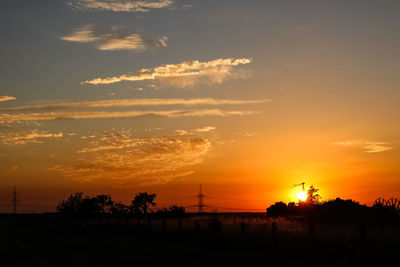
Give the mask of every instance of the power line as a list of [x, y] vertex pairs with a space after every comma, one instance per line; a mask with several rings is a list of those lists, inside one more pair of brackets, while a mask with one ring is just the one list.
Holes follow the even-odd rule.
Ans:
[[162, 198], [158, 200], [160, 200], [164, 201], [165, 199], [166, 201], [173, 200], [188, 199], [193, 199], [197, 197], [195, 196], [189, 196], [185, 197], [181, 197], [171, 198], [166, 199], [168, 198]]
[[28, 197], [22, 197], [22, 199], [31, 199], [36, 200], [51, 201], [61, 201], [58, 199], [48, 198], [44, 198]]
[[[200, 183], [199, 192], [196, 196], [187, 196], [172, 198], [162, 198], [158, 200], [165, 201], [185, 199], [191, 199], [198, 198], [198, 203], [194, 205], [183, 206], [189, 208], [198, 208], [198, 212], [203, 213], [205, 208], [215, 208], [229, 210], [246, 211], [261, 211], [262, 209], [237, 208], [223, 207], [208, 205], [204, 204], [204, 198], [215, 199], [219, 200], [240, 201], [258, 201], [256, 200], [248, 200], [242, 199], [226, 198], [210, 196], [203, 194], [202, 187]], [[13, 207], [13, 213], [17, 213], [17, 204], [21, 198], [18, 198], [19, 193], [17, 193], [15, 185], [12, 194], [12, 200], [11, 200]], [[51, 198], [30, 197], [28, 196], [21, 199], [27, 199], [43, 201], [60, 201], [59, 199]], [[54, 206], [42, 205], [20, 204], [18, 205], [24, 207], [46, 208], [53, 209], [57, 208]], [[10, 205], [4, 204], [5, 205], [0, 205], [0, 207], [7, 207]], [[7, 198], [2, 198], [5, 199]]]
[[234, 201], [244, 201], [248, 202], [246, 201], [250, 202], [255, 201], [259, 201], [257, 200], [252, 200], [238, 199], [224, 198], [209, 196], [206, 197], [208, 198], [221, 200]]
[[38, 205], [21, 204], [20, 205], [20, 206], [27, 207], [31, 207], [46, 208], [50, 208], [54, 209], [57, 207], [52, 206]]
[[255, 211], [265, 211], [262, 209], [257, 209], [241, 208], [233, 208], [223, 207], [211, 206], [209, 207], [221, 209], [234, 210], [239, 210], [246, 211], [244, 210]]

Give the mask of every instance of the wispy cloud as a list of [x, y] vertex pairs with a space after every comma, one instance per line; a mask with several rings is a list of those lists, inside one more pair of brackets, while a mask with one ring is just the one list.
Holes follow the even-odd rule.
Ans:
[[66, 2], [72, 9], [77, 11], [81, 10], [85, 11], [86, 10], [97, 10], [119, 12], [148, 12], [152, 9], [158, 9], [170, 7], [174, 2], [171, 0], [148, 1], [144, 0], [140, 1], [132, 0], [109, 0], [105, 1], [97, 0], [70, 0]]
[[61, 39], [73, 42], [86, 43], [98, 41], [100, 38], [101, 40], [100, 36], [96, 36], [93, 31], [93, 26], [91, 25], [86, 25], [84, 26], [76, 29], [70, 34], [62, 37]]
[[37, 129], [33, 129], [33, 130], [17, 132], [0, 133], [0, 144], [7, 145], [24, 145], [30, 143], [42, 143], [43, 139], [54, 138], [59, 138], [63, 137], [63, 133], [62, 132], [56, 133], [51, 133], [47, 131], [41, 131]]
[[0, 96], [0, 102], [8, 101], [10, 100], [14, 100], [17, 98], [10, 96]]
[[248, 58], [243, 58], [237, 59], [230, 58], [226, 59], [217, 59], [205, 62], [201, 62], [197, 60], [183, 62], [176, 64], [170, 64], [164, 65], [150, 69], [141, 69], [134, 74], [135, 75], [126, 74], [118, 76], [103, 78], [98, 78], [81, 82], [84, 84], [100, 85], [101, 84], [110, 84], [125, 81], [129, 81], [134, 82], [138, 81], [155, 80], [177, 87], [190, 87], [200, 83], [221, 83], [230, 76], [235, 78], [244, 77], [243, 73], [237, 72], [233, 72], [232, 68], [239, 65], [248, 64], [252, 62], [252, 59]]
[[344, 141], [332, 142], [331, 144], [335, 145], [351, 147], [357, 147], [362, 148], [364, 149], [366, 153], [377, 153], [386, 151], [391, 150], [394, 148], [389, 142], [375, 141], [353, 140], [346, 140], [348, 141]]
[[366, 146], [362, 147], [365, 148], [367, 153], [376, 153], [386, 151], [393, 149], [392, 145], [391, 147], [387, 142], [366, 142]]
[[131, 134], [126, 132], [113, 132], [95, 136], [90, 140], [87, 146], [77, 152], [79, 156], [77, 161], [70, 165], [59, 165], [51, 169], [58, 171], [78, 181], [89, 181], [101, 179], [112, 179], [123, 182], [146, 184], [163, 183], [189, 174], [193, 172], [190, 167], [201, 163], [204, 155], [208, 153], [212, 143], [206, 139], [198, 138], [174, 137], [144, 138], [133, 138]]
[[238, 132], [234, 134], [242, 137], [253, 137], [258, 136], [261, 134], [257, 132]]
[[206, 126], [204, 127], [195, 129], [188, 131], [190, 130], [185, 130], [181, 129], [175, 130], [176, 134], [178, 134], [180, 136], [186, 135], [190, 135], [202, 133], [206, 133], [212, 131], [216, 129], [216, 127], [212, 126]]
[[212, 131], [216, 129], [216, 127], [210, 126], [205, 126], [207, 127], [198, 128], [193, 130], [194, 132], [201, 133], [208, 132]]
[[97, 49], [102, 50], [106, 50], [110, 51], [115, 50], [137, 50], [137, 51], [150, 49], [155, 48], [166, 47], [168, 38], [164, 36], [157, 39], [148, 39], [144, 38], [142, 34], [138, 34], [138, 33], [126, 35], [120, 34], [114, 29], [111, 33], [96, 34], [93, 29], [93, 25], [86, 25], [76, 29], [71, 33], [67, 35], [62, 37], [62, 39], [68, 41], [72, 42], [85, 43], [94, 43]]
[[258, 111], [228, 111], [217, 109], [204, 109], [202, 110], [179, 110], [157, 111], [134, 111], [112, 112], [99, 111], [97, 112], [60, 112], [38, 113], [9, 114], [0, 114], [0, 123], [9, 123], [21, 121], [42, 121], [47, 120], [70, 119], [89, 119], [112, 118], [129, 118], [147, 116], [159, 116], [171, 118], [190, 117], [194, 117], [215, 116], [224, 117], [236, 115], [245, 115], [258, 114]]
[[0, 109], [0, 112], [8, 112], [23, 111], [27, 112], [36, 111], [50, 111], [70, 109], [93, 108], [125, 107], [138, 106], [162, 106], [177, 105], [190, 106], [207, 105], [211, 106], [224, 105], [235, 105], [258, 104], [269, 102], [269, 99], [251, 100], [218, 99], [210, 98], [181, 99], [161, 99], [154, 98], [150, 99], [126, 99], [104, 100], [94, 101], [72, 102], [42, 105], [23, 106], [6, 108]]

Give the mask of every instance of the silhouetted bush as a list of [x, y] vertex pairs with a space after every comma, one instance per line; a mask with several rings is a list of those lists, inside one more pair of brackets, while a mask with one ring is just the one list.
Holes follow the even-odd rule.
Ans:
[[116, 215], [125, 215], [129, 214], [130, 209], [129, 206], [126, 205], [122, 203], [117, 202], [116, 204], [115, 202], [111, 209], [111, 214]]
[[165, 216], [176, 217], [181, 217], [185, 215], [185, 208], [180, 206], [174, 205], [173, 205], [168, 208], [164, 208], [164, 209], [158, 211], [157, 214]]
[[267, 209], [267, 215], [270, 216], [280, 216], [287, 215], [289, 210], [287, 204], [283, 202], [276, 202], [276, 203], [272, 205], [268, 208]]
[[155, 197], [156, 199], [156, 194], [148, 194], [147, 192], [141, 193], [140, 191], [135, 197], [133, 201], [132, 199], [131, 212], [134, 214], [146, 214], [149, 208], [152, 207], [156, 206], [156, 204], [154, 201]]
[[[84, 196], [82, 192], [77, 192], [69, 196], [68, 199], [60, 202], [57, 207], [57, 211], [62, 214], [70, 216], [74, 216], [85, 217], [89, 216], [110, 214], [115, 215], [126, 215], [130, 213], [135, 215], [146, 214], [150, 207], [154, 207], [156, 204], [154, 201], [156, 194], [138, 193], [135, 197], [130, 206], [125, 205], [122, 203], [114, 202], [109, 195], [99, 195], [95, 197]], [[182, 212], [178, 207], [174, 207], [171, 211], [175, 213]]]
[[283, 202], [278, 202], [267, 208], [267, 216], [280, 216], [295, 215], [306, 216], [315, 220], [328, 221], [352, 221], [386, 219], [394, 219], [399, 217], [399, 213], [395, 208], [389, 207], [368, 207], [350, 199], [346, 200], [336, 198], [335, 200], [331, 200], [318, 204], [307, 202], [301, 202], [297, 204], [293, 203], [289, 203], [289, 205]]
[[[76, 192], [78, 193], [71, 194], [68, 199], [60, 202], [57, 207], [57, 211], [64, 214], [71, 215], [77, 215], [81, 216], [90, 215], [101, 213], [101, 211], [105, 209], [104, 204], [103, 200], [101, 203], [97, 197], [91, 198], [87, 196], [83, 196], [83, 192]], [[103, 199], [102, 196], [100, 199]]]

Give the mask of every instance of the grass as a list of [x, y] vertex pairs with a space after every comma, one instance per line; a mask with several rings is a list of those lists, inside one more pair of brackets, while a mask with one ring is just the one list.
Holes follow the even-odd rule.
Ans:
[[[300, 217], [267, 218], [264, 214], [248, 214], [188, 215], [183, 218], [165, 218], [165, 232], [163, 232], [163, 218], [140, 218], [140, 225], [135, 218], [116, 218], [89, 220], [64, 221], [64, 225], [55, 214], [42, 215], [0, 216], [1, 252], [1, 266], [249, 266], [254, 265], [275, 266], [392, 266], [397, 260], [400, 237], [399, 222], [390, 222], [365, 224], [364, 228], [358, 223], [334, 222], [322, 224], [315, 224], [311, 235], [308, 221]], [[277, 224], [277, 240], [273, 239], [272, 222]], [[181, 231], [177, 221], [181, 220]], [[221, 228], [216, 227], [220, 222]]]

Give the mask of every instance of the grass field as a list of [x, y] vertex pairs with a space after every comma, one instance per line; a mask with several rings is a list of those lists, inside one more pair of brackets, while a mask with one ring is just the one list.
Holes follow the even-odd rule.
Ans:
[[[234, 214], [188, 215], [183, 218], [103, 218], [80, 220], [63, 220], [55, 214], [45, 215], [22, 215], [16, 216], [6, 215], [0, 216], [1, 250], [1, 266], [254, 266], [397, 266], [400, 237], [400, 225], [396, 222], [369, 223], [346, 223], [312, 224], [303, 218], [291, 217], [271, 219], [262, 214]], [[273, 222], [277, 228], [273, 230]]]

